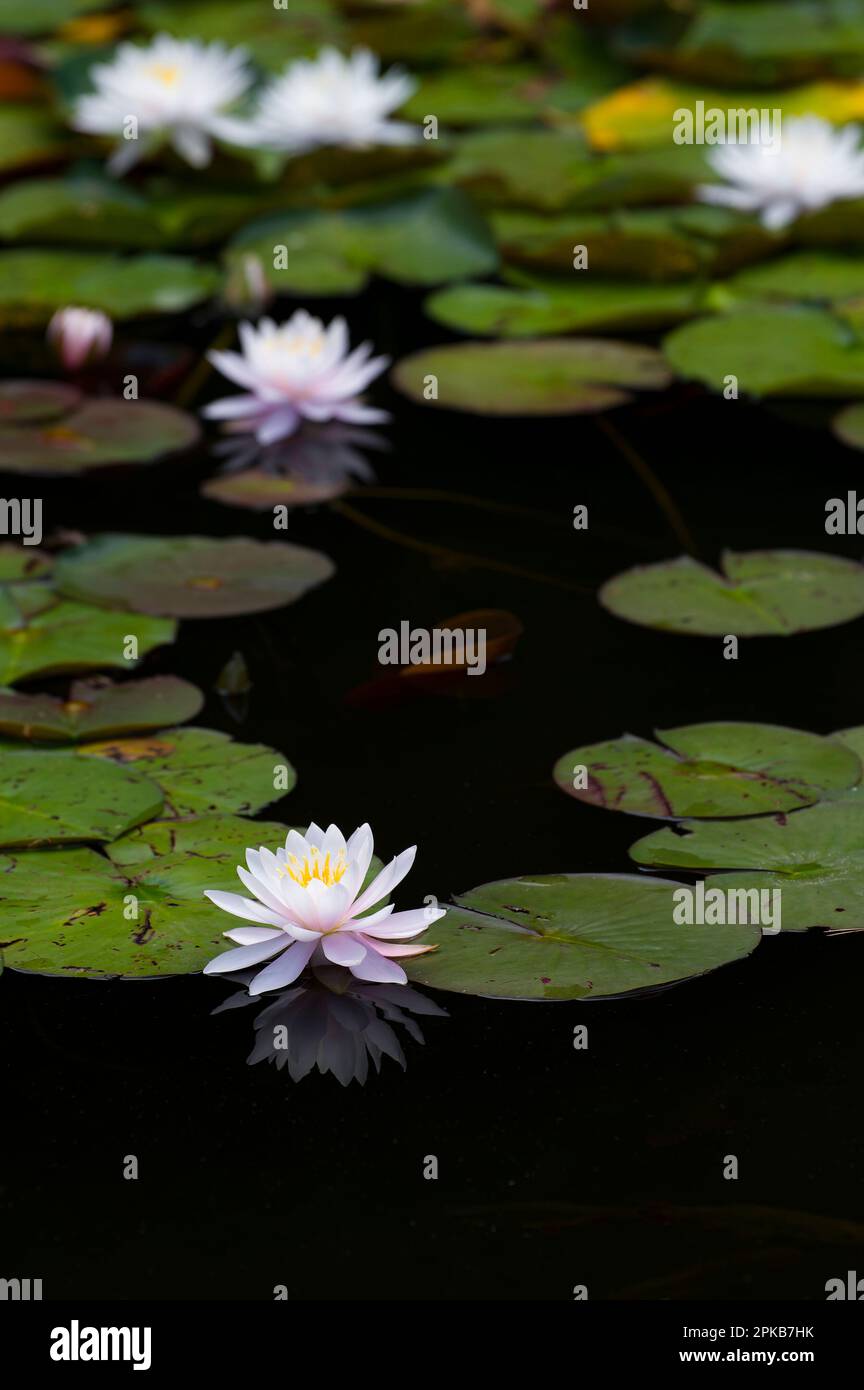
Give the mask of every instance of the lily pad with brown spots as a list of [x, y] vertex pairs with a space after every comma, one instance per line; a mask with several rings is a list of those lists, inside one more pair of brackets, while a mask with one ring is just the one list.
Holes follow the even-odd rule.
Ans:
[[73, 682], [65, 699], [44, 693], [27, 694], [0, 688], [0, 734], [29, 740], [61, 743], [164, 727], [191, 719], [201, 710], [204, 697], [191, 683], [174, 676], [158, 676], [118, 684], [106, 677], [94, 677]]
[[858, 785], [863, 770], [857, 754], [837, 739], [779, 726], [719, 721], [657, 731], [657, 743], [627, 734], [617, 739], [573, 749], [558, 760], [553, 773], [557, 785], [571, 796], [601, 808], [656, 818], [740, 817], [799, 809]]
[[56, 581], [61, 591], [70, 597], [105, 606], [131, 608], [136, 612], [180, 618], [211, 618], [270, 610], [293, 602], [335, 573], [333, 564], [322, 552], [284, 542], [264, 542], [243, 538], [215, 539], [190, 536], [142, 536], [106, 533], [63, 555], [57, 565]]

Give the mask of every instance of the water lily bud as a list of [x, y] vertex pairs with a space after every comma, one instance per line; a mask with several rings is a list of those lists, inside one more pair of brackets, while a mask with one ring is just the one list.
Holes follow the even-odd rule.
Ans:
[[71, 372], [77, 371], [87, 363], [104, 357], [110, 349], [113, 338], [113, 326], [107, 315], [100, 311], [70, 306], [56, 311], [49, 324], [46, 337], [58, 353], [65, 369]]

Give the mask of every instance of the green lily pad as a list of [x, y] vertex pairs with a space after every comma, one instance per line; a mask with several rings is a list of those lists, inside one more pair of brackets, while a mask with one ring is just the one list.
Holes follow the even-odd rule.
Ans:
[[35, 380], [7, 380], [0, 383], [0, 430], [6, 425], [32, 424], [55, 420], [67, 414], [77, 406], [81, 399], [81, 393], [77, 388], [62, 382]]
[[[11, 586], [12, 591], [0, 607], [0, 686], [10, 686], [30, 676], [92, 670], [107, 667], [132, 670], [152, 648], [174, 641], [177, 624], [169, 619], [148, 617], [138, 613], [109, 611], [88, 604], [63, 601], [42, 585]], [[137, 657], [126, 656], [131, 636], [137, 642]], [[35, 603], [25, 596], [24, 590], [35, 591]]]
[[136, 17], [143, 26], [155, 33], [166, 32], [176, 37], [200, 40], [219, 40], [230, 45], [243, 45], [260, 65], [268, 69], [278, 69], [298, 57], [315, 56], [323, 45], [343, 46], [346, 37], [342, 21], [328, 0], [291, 0], [288, 7], [238, 5], [234, 0], [183, 0], [182, 4], [164, 0], [153, 0], [136, 7]]
[[94, 761], [75, 766], [67, 755], [28, 747], [16, 748], [9, 746], [2, 749], [2, 777], [0, 781], [0, 842], [4, 847], [44, 845], [87, 840], [109, 842], [162, 812], [163, 798], [159, 787], [147, 778], [131, 775], [119, 766]]
[[24, 250], [0, 250], [0, 323], [36, 325], [46, 322], [58, 308], [71, 304], [102, 310], [117, 321], [145, 314], [183, 312], [216, 292], [222, 280], [217, 269], [183, 257], [163, 255], [111, 256], [98, 251]]
[[428, 933], [441, 949], [406, 962], [411, 980], [431, 987], [490, 997], [553, 1000], [603, 998], [656, 987], [694, 977], [748, 955], [760, 941], [760, 928], [746, 925], [717, 928], [677, 926], [673, 920], [673, 893], [680, 884], [631, 876], [558, 874], [520, 877], [488, 884], [460, 896]]
[[[230, 242], [227, 255], [229, 273], [240, 258], [251, 253], [259, 257], [271, 285], [282, 293], [349, 294], [361, 291], [373, 273], [402, 284], [433, 285], [489, 272], [497, 266], [497, 255], [488, 225], [466, 197], [455, 189], [430, 189], [385, 203], [330, 211], [292, 210], [251, 223]], [[284, 247], [284, 267], [277, 268], [274, 248]]]
[[506, 65], [478, 64], [433, 73], [424, 78], [417, 92], [408, 101], [401, 112], [406, 119], [421, 122], [428, 113], [435, 114], [442, 125], [459, 127], [500, 123], [530, 122], [536, 120], [552, 99], [553, 84], [530, 64]]
[[28, 0], [28, 4], [22, 8], [15, 0], [3, 0], [0, 4], [0, 31], [10, 34], [23, 35], [36, 35], [48, 33], [59, 25], [81, 15], [103, 8], [104, 0]]
[[536, 337], [571, 332], [665, 327], [701, 312], [702, 287], [685, 284], [640, 284], [632, 281], [582, 280], [575, 271], [572, 283], [548, 281], [525, 289], [483, 284], [450, 286], [428, 298], [423, 308], [432, 320], [459, 331], [508, 338]]
[[[296, 773], [283, 754], [267, 746], [236, 743], [226, 734], [202, 728], [168, 728], [148, 737], [133, 737], [78, 745], [76, 755], [87, 760], [104, 759], [142, 773], [159, 786], [165, 798], [166, 813], [178, 816], [201, 815], [219, 812], [248, 816], [283, 796], [296, 785]], [[280, 786], [275, 786], [277, 769], [280, 775]]]
[[748, 816], [799, 809], [859, 783], [862, 763], [853, 751], [836, 740], [780, 726], [733, 722], [714, 722], [656, 731], [657, 743], [627, 734], [616, 739], [574, 749], [560, 757], [552, 773], [559, 788], [578, 799], [608, 809], [659, 818]]
[[101, 177], [32, 179], [8, 186], [0, 192], [0, 238], [11, 241], [26, 240], [39, 243], [56, 242], [71, 244], [122, 246], [142, 250], [161, 246], [166, 238], [147, 199], [118, 181]]
[[184, 722], [194, 717], [202, 707], [205, 698], [195, 686], [175, 676], [158, 676], [117, 684], [105, 676], [73, 681], [66, 699], [46, 694], [25, 694], [0, 688], [0, 734], [35, 741], [67, 742], [162, 728]]
[[842, 322], [823, 310], [808, 307], [753, 305], [682, 326], [666, 338], [663, 349], [671, 366], [681, 377], [699, 380], [719, 393], [727, 385], [730, 374], [736, 377], [739, 390], [755, 395], [846, 396], [864, 395], [864, 346]]
[[265, 611], [289, 604], [333, 575], [334, 564], [319, 551], [282, 542], [261, 542], [244, 538], [215, 539], [181, 536], [154, 537], [106, 533], [61, 556], [55, 571], [56, 584], [65, 596], [99, 604], [134, 608], [134, 612], [179, 618], [212, 617]]
[[849, 406], [839, 412], [832, 421], [832, 431], [842, 442], [852, 448], [859, 449], [864, 449], [864, 403]]
[[26, 546], [10, 543], [2, 543], [0, 547], [0, 585], [4, 586], [13, 583], [25, 583], [45, 577], [53, 569], [53, 560], [51, 556], [35, 547]]
[[[76, 474], [90, 468], [110, 465], [154, 462], [167, 455], [188, 449], [200, 439], [200, 426], [194, 417], [175, 407], [161, 402], [112, 398], [89, 399], [63, 417], [26, 424], [4, 424], [3, 403], [0, 399], [0, 453], [5, 471], [32, 474]], [[11, 400], [16, 385], [23, 387], [24, 408], [33, 398], [32, 383], [5, 383]]]
[[3, 924], [1, 948], [7, 968], [71, 978], [152, 978], [200, 971], [226, 944], [227, 918], [203, 896], [206, 889], [237, 891], [236, 867], [250, 844], [284, 842], [288, 827], [215, 815], [183, 821], [152, 822], [109, 846], [106, 855], [86, 848], [18, 853], [0, 857], [0, 912]]
[[[650, 348], [613, 341], [550, 339], [520, 344], [471, 342], [423, 350], [399, 361], [391, 376], [395, 386], [417, 402], [483, 414], [506, 415], [553, 415], [600, 411], [627, 401], [626, 386], [661, 390], [669, 381], [661, 356]], [[430, 377], [437, 382], [437, 398], [427, 399]]]
[[780, 891], [782, 930], [795, 931], [824, 926], [838, 931], [864, 930], [864, 803], [840, 800], [820, 804], [793, 814], [718, 823], [683, 822], [677, 832], [665, 828], [638, 841], [629, 852], [636, 862], [647, 867], [724, 871], [705, 878], [705, 891], [713, 887]]
[[[773, 250], [777, 237], [743, 214], [718, 207], [688, 206], [672, 208], [625, 208], [612, 213], [574, 210], [549, 216], [522, 210], [497, 210], [489, 217], [499, 249], [506, 262], [573, 277], [574, 247], [587, 247], [591, 275], [631, 277], [639, 283], [677, 281], [711, 273], [721, 276]], [[583, 271], [575, 279], [584, 279]]]
[[[0, 109], [0, 173], [12, 173], [33, 166], [48, 164], [68, 156], [76, 144], [48, 112], [29, 105], [4, 104]], [[6, 27], [0, 23], [0, 30]]]
[[746, 298], [762, 298], [793, 302], [806, 302], [830, 305], [864, 295], [864, 269], [861, 258], [836, 252], [802, 251], [789, 254], [764, 264], [747, 267], [725, 282], [723, 289]]
[[722, 575], [687, 556], [654, 565], [635, 567], [604, 583], [598, 599], [607, 610], [625, 620], [661, 630], [710, 636], [742, 636], [785, 635], [839, 625], [864, 615], [864, 567], [840, 556], [796, 551], [760, 551], [735, 553], [726, 551], [721, 558]]

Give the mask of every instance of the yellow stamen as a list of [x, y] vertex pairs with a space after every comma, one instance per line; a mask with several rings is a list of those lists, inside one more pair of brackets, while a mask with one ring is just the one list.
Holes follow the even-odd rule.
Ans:
[[157, 64], [150, 68], [150, 74], [158, 81], [167, 86], [172, 86], [176, 84], [180, 76], [180, 69], [177, 65]]
[[340, 882], [348, 867], [348, 861], [344, 850], [340, 849], [331, 863], [330, 851], [322, 858], [320, 849], [313, 846], [302, 860], [293, 854], [288, 855], [286, 864], [279, 869], [280, 876], [288, 876], [300, 886], [307, 887], [312, 880], [320, 882], [326, 886], [332, 886]]

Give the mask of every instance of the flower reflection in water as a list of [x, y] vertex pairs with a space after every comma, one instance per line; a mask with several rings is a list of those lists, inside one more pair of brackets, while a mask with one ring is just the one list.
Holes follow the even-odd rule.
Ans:
[[311, 505], [336, 498], [359, 482], [373, 482], [376, 476], [360, 449], [387, 450], [387, 439], [371, 429], [334, 422], [326, 425], [307, 425], [289, 440], [262, 447], [251, 435], [232, 435], [213, 446], [213, 455], [223, 460], [220, 473], [203, 485], [202, 492], [208, 498], [234, 505], [263, 509], [279, 503], [291, 506]]
[[[417, 1043], [426, 1041], [414, 1016], [447, 1018], [447, 1011], [411, 986], [366, 983], [352, 978], [347, 971], [334, 967], [317, 969], [272, 998], [255, 1018], [256, 1041], [247, 1061], [250, 1066], [265, 1060], [287, 1070], [293, 1081], [300, 1081], [315, 1069], [324, 1074], [331, 1073], [344, 1087], [357, 1080], [362, 1086], [368, 1078], [370, 1061], [379, 1073], [383, 1056], [389, 1056], [405, 1070], [407, 1063], [395, 1024]], [[216, 1014], [260, 1002], [243, 988], [212, 1011]], [[254, 976], [254, 970], [224, 977], [245, 985]]]

